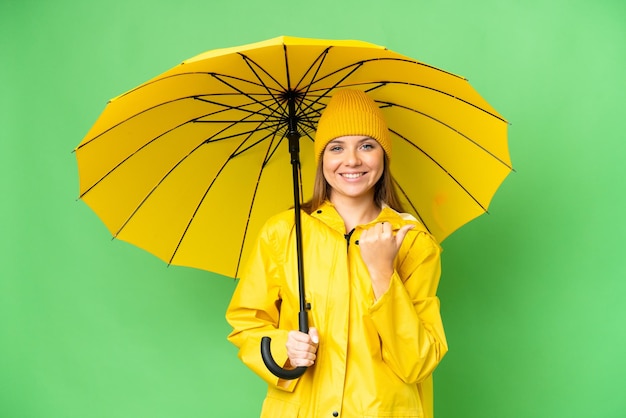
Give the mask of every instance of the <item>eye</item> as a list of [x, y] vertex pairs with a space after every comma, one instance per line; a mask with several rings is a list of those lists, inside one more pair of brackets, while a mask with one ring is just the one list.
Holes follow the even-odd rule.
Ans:
[[330, 145], [327, 149], [327, 151], [332, 152], [337, 152], [342, 150], [342, 147], [339, 145]]
[[361, 148], [367, 150], [375, 149], [376, 147], [374, 143], [366, 142], [361, 145]]

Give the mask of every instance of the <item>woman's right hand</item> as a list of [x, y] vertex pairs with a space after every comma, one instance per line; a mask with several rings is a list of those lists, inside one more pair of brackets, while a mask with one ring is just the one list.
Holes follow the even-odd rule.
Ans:
[[308, 334], [298, 331], [290, 331], [288, 334], [288, 339], [286, 345], [289, 362], [293, 368], [300, 367], [309, 367], [314, 364], [319, 341], [319, 336], [316, 328], [311, 327]]

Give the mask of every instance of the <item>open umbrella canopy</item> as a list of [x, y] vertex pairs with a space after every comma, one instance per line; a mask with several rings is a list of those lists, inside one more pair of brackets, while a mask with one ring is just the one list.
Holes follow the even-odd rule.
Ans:
[[465, 223], [486, 212], [494, 193], [511, 170], [507, 139], [507, 123], [463, 78], [372, 44], [358, 41], [335, 41], [281, 37], [254, 44], [205, 52], [111, 100], [76, 150], [80, 181], [80, 197], [98, 214], [113, 236], [139, 246], [171, 264], [195, 267], [235, 278], [257, 232], [268, 217], [294, 205], [287, 133], [294, 123], [300, 137], [301, 195], [305, 201], [311, 196], [315, 169], [313, 143], [317, 121], [334, 91], [342, 88], [363, 89], [380, 105], [389, 125], [393, 143], [392, 173], [406, 207], [441, 241]]

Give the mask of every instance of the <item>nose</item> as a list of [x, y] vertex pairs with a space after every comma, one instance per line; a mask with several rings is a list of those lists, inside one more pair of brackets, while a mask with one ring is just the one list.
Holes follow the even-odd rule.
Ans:
[[356, 166], [360, 165], [361, 161], [357, 151], [356, 149], [348, 149], [345, 155], [344, 165], [349, 166]]

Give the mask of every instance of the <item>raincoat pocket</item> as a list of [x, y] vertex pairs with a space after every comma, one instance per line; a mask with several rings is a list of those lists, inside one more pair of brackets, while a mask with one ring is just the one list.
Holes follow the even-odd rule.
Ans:
[[290, 418], [295, 418], [299, 417], [299, 405], [294, 403], [286, 402], [281, 399], [274, 398], [270, 395], [265, 398], [263, 405], [261, 414], [261, 418], [275, 418], [279, 417]]

